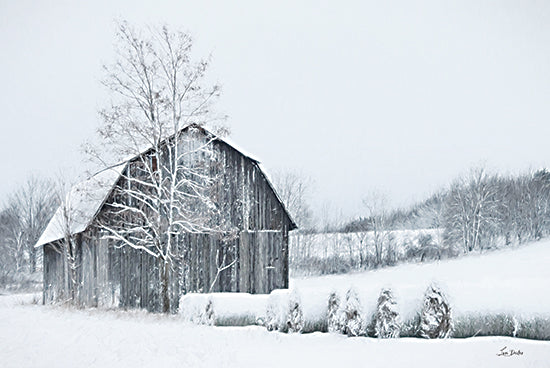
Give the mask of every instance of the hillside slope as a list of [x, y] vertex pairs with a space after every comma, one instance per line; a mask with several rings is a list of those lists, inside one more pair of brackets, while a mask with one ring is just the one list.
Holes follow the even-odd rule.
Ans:
[[546, 316], [550, 315], [550, 294], [548, 290], [550, 283], [550, 239], [512, 249], [507, 249], [426, 264], [407, 264], [394, 267], [352, 274], [297, 278], [291, 279], [291, 287], [299, 290], [302, 296], [307, 313], [316, 314], [322, 313], [320, 306], [325, 307], [328, 294], [334, 290], [343, 295], [349, 287], [354, 287], [361, 297], [365, 311], [370, 314], [374, 309], [381, 288], [390, 287], [394, 291], [401, 314], [404, 318], [411, 318], [420, 309], [423, 294], [429, 284], [435, 282], [444, 290], [453, 308], [455, 315], [482, 313], [504, 313], [519, 317]]

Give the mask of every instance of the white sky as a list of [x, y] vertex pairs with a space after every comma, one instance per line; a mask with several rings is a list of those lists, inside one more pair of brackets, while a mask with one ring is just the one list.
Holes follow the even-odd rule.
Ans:
[[113, 19], [119, 16], [138, 24], [163, 22], [188, 31], [195, 37], [197, 56], [214, 55], [210, 76], [225, 87], [219, 108], [230, 116], [233, 140], [260, 159], [268, 169], [298, 169], [315, 179], [314, 203], [317, 209], [329, 201], [347, 217], [361, 212], [361, 199], [374, 190], [385, 193], [393, 205], [402, 205], [423, 198], [470, 168], [482, 163], [495, 170], [511, 173], [550, 165], [550, 1], [462, 1], [326, 2], [318, 1], [236, 2], [188, 1], [114, 2], [0, 1], [0, 111], [1, 199], [30, 174], [55, 175], [60, 169], [81, 172], [79, 145], [94, 134], [105, 93], [99, 85], [101, 64], [112, 61]]

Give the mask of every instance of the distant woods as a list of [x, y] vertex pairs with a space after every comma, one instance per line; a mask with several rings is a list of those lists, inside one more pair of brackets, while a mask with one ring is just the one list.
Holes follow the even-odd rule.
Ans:
[[509, 175], [489, 174], [485, 169], [474, 169], [469, 174], [453, 181], [450, 186], [425, 200], [406, 209], [387, 209], [380, 197], [372, 196], [365, 200], [364, 216], [337, 227], [329, 235], [313, 228], [295, 233], [291, 239], [291, 269], [295, 275], [337, 273], [345, 273], [355, 269], [368, 269], [391, 265], [402, 262], [419, 262], [456, 256], [472, 252], [517, 245], [527, 242], [539, 240], [550, 235], [550, 172], [545, 169], [515, 176]]
[[[506, 176], [495, 174], [489, 174], [483, 169], [475, 169], [467, 176], [456, 179], [448, 189], [434, 195], [428, 199], [405, 210], [387, 211], [384, 215], [385, 230], [442, 229], [444, 242], [449, 246], [453, 246], [464, 253], [537, 240], [550, 235], [550, 172], [545, 169], [531, 173], [515, 176]], [[352, 221], [341, 228], [341, 232], [374, 231], [372, 215], [371, 216]]]
[[36, 272], [41, 270], [41, 250], [34, 249], [35, 245], [57, 207], [58, 202], [54, 183], [48, 180], [35, 177], [31, 177], [21, 184], [18, 189], [5, 198], [0, 208], [0, 288], [10, 288], [33, 287], [35, 283], [40, 281], [41, 275]]

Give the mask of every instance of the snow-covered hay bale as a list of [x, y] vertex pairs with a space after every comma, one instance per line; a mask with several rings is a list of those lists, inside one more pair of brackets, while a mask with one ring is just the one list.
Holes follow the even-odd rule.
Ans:
[[[264, 325], [269, 329], [287, 331], [287, 321], [290, 313], [291, 291], [284, 289], [278, 289], [269, 294], [227, 293], [213, 293], [209, 294], [193, 293], [186, 294], [180, 298], [179, 313], [183, 320], [197, 324], [206, 324], [207, 305], [211, 302], [208, 314], [213, 313], [215, 326], [231, 326]], [[296, 291], [300, 296], [300, 305], [303, 315], [303, 332], [326, 331], [327, 327], [326, 315], [327, 311], [327, 296], [322, 294], [302, 297], [300, 291]]]
[[274, 290], [268, 297], [264, 316], [263, 323], [269, 331], [276, 331], [280, 330], [282, 331], [286, 330], [286, 321], [288, 312], [289, 298], [289, 294], [288, 290]]
[[238, 326], [253, 325], [264, 318], [267, 303], [268, 295], [260, 294], [236, 293], [214, 293], [208, 294], [190, 293], [180, 297], [179, 309], [179, 313], [184, 320], [195, 323], [200, 324], [205, 313], [209, 301], [211, 301], [214, 315], [214, 324], [218, 326]]

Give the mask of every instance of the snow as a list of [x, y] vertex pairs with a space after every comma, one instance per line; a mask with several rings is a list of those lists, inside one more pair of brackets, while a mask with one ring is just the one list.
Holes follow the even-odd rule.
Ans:
[[423, 295], [430, 284], [435, 283], [442, 289], [450, 303], [455, 316], [484, 313], [506, 313], [519, 317], [550, 316], [550, 295], [547, 291], [550, 280], [550, 241], [546, 240], [511, 249], [507, 249], [426, 264], [408, 264], [377, 270], [350, 274], [297, 278], [291, 279], [291, 288], [296, 288], [301, 292], [306, 320], [322, 318], [325, 313], [330, 292], [337, 291], [341, 299], [351, 286], [357, 291], [361, 299], [363, 307], [369, 316], [374, 313], [378, 296], [382, 288], [391, 288], [400, 314], [406, 319], [412, 318], [421, 308]]
[[[501, 313], [524, 322], [539, 317], [547, 320], [550, 316], [550, 294], [546, 292], [550, 274], [550, 240], [517, 248], [497, 251], [427, 264], [407, 264], [373, 271], [349, 274], [299, 278], [291, 278], [291, 289], [298, 294], [303, 309], [306, 331], [325, 329], [329, 294], [335, 290], [343, 303], [348, 288], [353, 288], [359, 296], [364, 322], [369, 323], [376, 312], [378, 298], [382, 289], [391, 288], [396, 303], [395, 308], [402, 322], [411, 322], [422, 309], [424, 295], [428, 286], [435, 284], [440, 287], [450, 304], [454, 318], [465, 322], [472, 317], [495, 316]], [[187, 321], [199, 321], [208, 301], [212, 299], [217, 325], [248, 325], [262, 322], [274, 325], [285, 324], [289, 301], [289, 291], [277, 289], [268, 296], [233, 293], [209, 294], [188, 294], [181, 299], [181, 313]]]
[[217, 140], [226, 144], [244, 156], [248, 158], [257, 163], [261, 161], [238, 145], [230, 138], [228, 137], [224, 137], [222, 138], [209, 131], [205, 128], [202, 129], [204, 129], [209, 133], [214, 136]]
[[212, 301], [217, 324], [224, 324], [225, 321], [242, 324], [254, 324], [265, 315], [266, 306], [269, 295], [263, 294], [235, 293], [214, 293], [210, 294], [190, 293], [180, 297], [179, 312], [183, 319], [188, 322], [197, 322], [201, 320], [201, 316], [204, 312], [208, 301]]
[[[365, 337], [349, 338], [343, 335], [326, 333], [294, 334], [271, 332], [260, 326], [234, 327], [201, 326], [190, 323], [192, 313], [200, 313], [211, 299], [217, 319], [234, 318], [250, 315], [261, 318], [268, 304], [274, 302], [282, 306], [287, 305], [288, 291], [276, 291], [270, 295], [258, 295], [225, 293], [206, 295], [190, 294], [181, 299], [182, 315], [172, 316], [152, 314], [141, 311], [111, 311], [92, 309], [82, 310], [60, 306], [45, 306], [33, 304], [41, 300], [40, 295], [0, 295], [0, 361], [3, 367], [31, 366], [36, 367], [114, 366], [119, 367], [174, 366], [211, 367], [301, 367], [305, 366], [324, 367], [352, 366], [387, 367], [415, 366], [430, 367], [550, 367], [550, 341], [538, 341], [504, 337], [479, 337], [463, 339], [442, 339], [428, 340], [415, 338], [379, 339]], [[534, 315], [548, 315], [550, 302], [547, 286], [550, 279], [550, 241], [543, 241], [518, 248], [421, 265], [408, 265], [354, 274], [293, 279], [291, 285], [298, 293], [303, 304], [305, 321], [325, 313], [330, 291], [337, 290], [343, 296], [351, 285], [356, 290], [367, 313], [374, 312], [381, 287], [392, 287], [399, 312], [409, 316], [421, 309], [423, 293], [433, 280], [441, 286], [452, 306], [454, 315], [475, 312], [508, 312], [519, 316]], [[522, 355], [504, 356], [501, 351], [508, 352], [521, 351]]]
[[[480, 337], [468, 339], [427, 340], [409, 338], [381, 340], [363, 337], [349, 338], [342, 335], [317, 333], [300, 335], [269, 332], [263, 327], [216, 327], [191, 325], [176, 317], [134, 312], [87, 310], [80, 310], [61, 307], [48, 307], [30, 304], [32, 296], [0, 296], [0, 360], [2, 367], [162, 367], [171, 366], [194, 367], [322, 367], [360, 366], [379, 367], [497, 367], [550, 367], [550, 342], [525, 340], [501, 337]], [[498, 355], [505, 346], [507, 351], [519, 350], [524, 354], [506, 357]]]
[[[72, 187], [66, 198], [66, 204], [69, 209], [69, 225], [72, 235], [85, 231], [101, 207], [122, 173], [127, 163], [123, 163], [112, 167], [105, 169], [86, 180]], [[64, 237], [64, 232], [66, 221], [63, 215], [63, 208], [61, 205], [57, 210], [35, 246], [36, 247], [46, 244]]]

